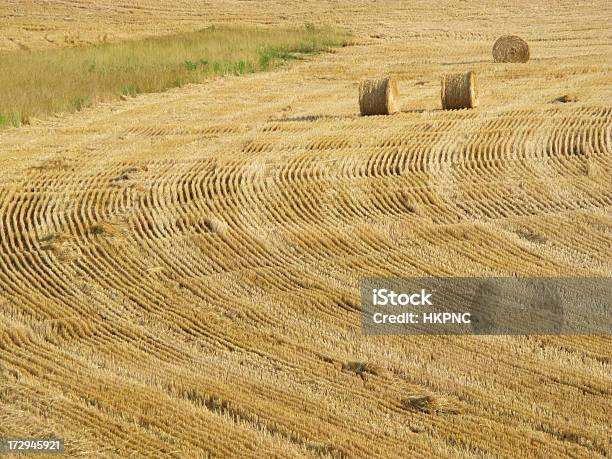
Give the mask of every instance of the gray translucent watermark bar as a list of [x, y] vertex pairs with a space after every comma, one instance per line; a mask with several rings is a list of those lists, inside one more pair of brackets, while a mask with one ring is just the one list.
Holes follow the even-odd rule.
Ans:
[[361, 280], [362, 314], [362, 330], [365, 335], [592, 335], [607, 336], [612, 335], [612, 278], [441, 278], [429, 277], [425, 278], [366, 278]]

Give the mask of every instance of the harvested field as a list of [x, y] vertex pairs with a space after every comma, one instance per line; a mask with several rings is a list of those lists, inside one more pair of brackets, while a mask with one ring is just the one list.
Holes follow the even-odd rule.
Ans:
[[[358, 280], [364, 276], [612, 276], [612, 43], [610, 2], [501, 2], [490, 2], [486, 8], [467, 2], [299, 2], [80, 0], [50, 4], [39, 2], [0, 2], [0, 48], [13, 52], [86, 44], [106, 35], [108, 41], [201, 28], [212, 23], [284, 24], [329, 22], [352, 29], [357, 44], [264, 73], [231, 76], [122, 101], [99, 104], [75, 114], [59, 115], [0, 132], [0, 437], [58, 436], [65, 439], [68, 454], [104, 457], [517, 457], [609, 457], [612, 449], [609, 418], [612, 396], [611, 341], [610, 337], [474, 337], [362, 337]], [[395, 116], [360, 117], [357, 96], [360, 79], [396, 76], [402, 103]], [[440, 108], [440, 76], [473, 70], [479, 75], [479, 106], [471, 110], [445, 111]], [[518, 34], [530, 44], [531, 60], [521, 65], [492, 63], [491, 46], [505, 32]], [[572, 102], [556, 101], [571, 93]]]

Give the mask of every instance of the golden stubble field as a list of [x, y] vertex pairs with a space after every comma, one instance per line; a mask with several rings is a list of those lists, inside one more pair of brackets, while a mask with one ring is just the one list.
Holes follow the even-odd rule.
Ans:
[[[610, 2], [441, 2], [390, 2], [129, 1], [0, 2], [0, 49], [21, 52], [195, 29], [212, 23], [295, 24], [328, 22], [352, 28], [357, 44], [270, 72], [225, 78], [36, 121], [32, 125], [0, 132], [0, 436], [60, 436], [71, 455], [206, 457], [605, 457], [610, 455], [611, 338], [600, 337], [362, 337], [360, 327], [358, 281], [361, 276], [612, 276], [612, 39]], [[391, 117], [358, 117], [357, 81], [386, 73], [398, 76], [402, 112]], [[478, 109], [447, 112], [440, 110], [440, 75], [448, 71], [477, 70], [482, 88]], [[490, 51], [495, 38], [505, 33], [518, 33], [531, 44], [532, 61], [522, 65], [493, 64]], [[566, 93], [577, 97], [577, 102], [554, 102]], [[405, 403], [429, 395], [429, 404]]]

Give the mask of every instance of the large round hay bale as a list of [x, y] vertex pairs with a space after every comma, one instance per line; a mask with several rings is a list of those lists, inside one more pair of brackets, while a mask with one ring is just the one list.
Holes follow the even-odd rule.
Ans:
[[521, 38], [514, 35], [506, 35], [497, 39], [493, 46], [492, 54], [495, 62], [526, 63], [530, 57], [529, 45]]
[[369, 115], [387, 115], [395, 113], [399, 111], [399, 93], [396, 80], [392, 77], [387, 77], [380, 79], [362, 80], [359, 86], [359, 100], [360, 112], [362, 116]]
[[467, 73], [459, 73], [443, 75], [441, 83], [441, 97], [443, 109], [452, 109], [473, 108], [478, 106], [478, 86], [475, 72], [471, 71]]

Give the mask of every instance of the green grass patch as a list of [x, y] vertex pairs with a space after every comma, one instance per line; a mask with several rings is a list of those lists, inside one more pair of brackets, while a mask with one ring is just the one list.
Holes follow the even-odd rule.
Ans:
[[140, 91], [138, 85], [134, 83], [130, 83], [122, 87], [121, 91], [121, 95], [125, 96], [129, 96], [133, 97], [137, 95]]
[[4, 114], [0, 113], [0, 129], [4, 127], [10, 126], [19, 127], [22, 125], [23, 119], [22, 115], [18, 112], [14, 112], [9, 114]]
[[329, 27], [317, 27], [308, 23], [305, 27], [278, 29], [247, 27], [211, 27], [199, 31], [113, 44], [32, 52], [23, 51], [0, 54], [0, 68], [8, 70], [0, 74], [0, 127], [25, 125], [31, 117], [39, 117], [53, 113], [79, 111], [97, 102], [135, 96], [140, 93], [155, 92], [190, 83], [198, 83], [217, 75], [242, 75], [271, 69], [285, 62], [347, 44], [350, 36], [347, 32]]

